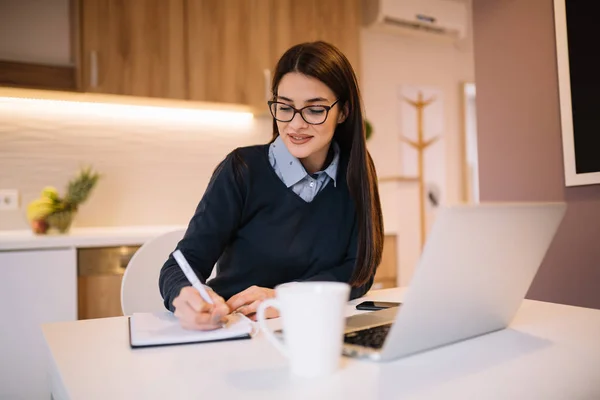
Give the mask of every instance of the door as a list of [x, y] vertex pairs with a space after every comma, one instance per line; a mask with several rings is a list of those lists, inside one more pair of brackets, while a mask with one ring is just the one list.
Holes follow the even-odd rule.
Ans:
[[245, 104], [267, 111], [267, 90], [269, 77], [267, 70], [271, 69], [271, 29], [270, 25], [271, 3], [267, 0], [187, 0], [187, 52], [189, 72], [189, 97], [193, 100]]
[[314, 14], [315, 18], [314, 23], [317, 39], [326, 41], [332, 43], [341, 50], [350, 62], [357, 76], [359, 75], [360, 65], [360, 45], [361, 5], [359, 0], [316, 0], [314, 4], [315, 10]]
[[186, 98], [186, 72], [184, 50], [185, 37], [184, 32], [184, 0], [81, 0], [81, 57], [82, 90], [90, 92], [182, 99]]
[[286, 50], [295, 44], [317, 40], [326, 40], [339, 47], [348, 57], [357, 71], [360, 34], [359, 0], [187, 0], [187, 51], [189, 74], [189, 94], [191, 100], [247, 104], [267, 113], [266, 101], [270, 98], [270, 80], [277, 61]]
[[272, 59], [273, 66], [277, 60], [289, 47], [300, 43], [318, 40], [327, 41], [337, 47], [347, 56], [358, 76], [360, 67], [359, 63], [361, 14], [360, 0], [273, 0], [272, 5], [271, 23], [272, 29], [271, 35]]
[[76, 257], [74, 249], [51, 249], [47, 250], [15, 251], [0, 252], [0, 302], [3, 306], [2, 313], [2, 327], [0, 331], [0, 393], [0, 399], [37, 399], [50, 398], [50, 385], [47, 379], [47, 349], [41, 328], [41, 324], [63, 321], [73, 321], [77, 319]]
[[124, 272], [129, 262], [140, 246], [120, 246], [116, 247], [84, 248], [77, 249], [77, 275], [78, 297], [78, 320], [122, 316], [121, 300], [121, 285]]
[[398, 286], [398, 271], [397, 236], [394, 234], [387, 234], [384, 238], [384, 242], [382, 258], [380, 265], [378, 267], [374, 280], [372, 290], [396, 287]]

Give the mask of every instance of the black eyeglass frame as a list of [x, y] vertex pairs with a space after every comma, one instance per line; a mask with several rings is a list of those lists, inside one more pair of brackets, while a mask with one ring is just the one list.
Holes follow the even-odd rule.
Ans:
[[[289, 104], [277, 101], [272, 100], [267, 102], [270, 112], [274, 119], [280, 122], [291, 122], [294, 118], [297, 113], [299, 113], [302, 119], [307, 123], [311, 125], [320, 125], [326, 122], [330, 111], [339, 101], [339, 97], [335, 102], [328, 106], [326, 105], [309, 105], [298, 109], [294, 107]], [[303, 114], [303, 110], [309, 108], [313, 108], [316, 107], [321, 107], [325, 109], [326, 113], [324, 118], [322, 122], [318, 123], [314, 123], [307, 121]], [[294, 112], [292, 116], [289, 120], [283, 120], [279, 119], [275, 116], [272, 108], [272, 104], [281, 104], [291, 108]]]

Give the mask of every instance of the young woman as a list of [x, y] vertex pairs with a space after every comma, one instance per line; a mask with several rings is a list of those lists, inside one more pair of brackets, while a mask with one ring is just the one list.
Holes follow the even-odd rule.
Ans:
[[[277, 63], [272, 85], [273, 100], [268, 102], [273, 119], [273, 139], [269, 144], [239, 148], [230, 153], [217, 167], [183, 238], [178, 246], [200, 279], [204, 282], [218, 260], [216, 277], [205, 284], [215, 305], [205, 302], [190, 284], [171, 256], [162, 267], [159, 284], [166, 307], [173, 311], [185, 329], [215, 329], [226, 314], [236, 311], [252, 317], [261, 301], [274, 295], [274, 286], [283, 283], [297, 281], [337, 281], [351, 283], [351, 298], [361, 297], [371, 286], [376, 269], [381, 259], [383, 243], [383, 224], [375, 168], [366, 148], [365, 127], [361, 99], [355, 75], [346, 57], [336, 47], [324, 42], [298, 44], [288, 50]], [[271, 318], [276, 316], [275, 310], [271, 309]]]

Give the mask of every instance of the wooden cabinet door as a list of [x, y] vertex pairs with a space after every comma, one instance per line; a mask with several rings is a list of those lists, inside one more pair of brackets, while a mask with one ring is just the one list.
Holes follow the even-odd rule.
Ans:
[[271, 62], [274, 69], [277, 61], [284, 53], [288, 49], [294, 45], [305, 42], [317, 40], [318, 36], [316, 25], [316, 4], [318, 0], [272, 0], [272, 15], [271, 24], [272, 28], [271, 37]]
[[360, 26], [359, 0], [187, 0], [186, 24], [187, 28], [187, 51], [189, 74], [189, 98], [195, 100], [248, 104], [266, 112], [266, 101], [269, 96], [270, 75], [277, 61], [286, 50], [295, 44], [322, 39], [336, 44], [347, 56], [358, 71], [359, 36]]
[[120, 298], [121, 286], [123, 274], [112, 274], [114, 275], [92, 276], [80, 276], [77, 281], [78, 299], [78, 320], [109, 317], [122, 316], [122, 308]]
[[170, 98], [186, 98], [186, 81], [184, 19], [184, 0], [81, 0], [81, 66], [82, 89], [89, 92]]
[[270, 44], [271, 36], [270, 20], [271, 9], [269, 0], [187, 0], [187, 52], [189, 72], [189, 98], [195, 100], [245, 104], [266, 109], [268, 79], [265, 75], [265, 71], [271, 68]]
[[360, 63], [359, 55], [360, 49], [360, 0], [272, 0], [272, 7], [271, 23], [272, 29], [271, 35], [272, 39], [271, 48], [273, 66], [281, 55], [290, 47], [296, 44], [310, 41], [321, 40], [331, 43], [336, 46], [344, 53], [351, 63], [357, 75], [359, 75]]
[[393, 235], [385, 235], [382, 259], [376, 273], [372, 289], [381, 289], [395, 287], [397, 286], [398, 279], [397, 246], [397, 236], [392, 234]]
[[316, 0], [314, 5], [315, 9], [314, 29], [318, 40], [323, 40], [332, 43], [343, 52], [350, 62], [357, 76], [359, 75], [360, 65], [360, 37], [361, 15], [361, 5], [359, 0]]

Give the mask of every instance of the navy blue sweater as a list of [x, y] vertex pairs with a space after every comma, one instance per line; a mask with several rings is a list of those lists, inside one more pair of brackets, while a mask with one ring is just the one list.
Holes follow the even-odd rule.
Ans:
[[[357, 247], [356, 212], [346, 184], [347, 159], [341, 157], [336, 186], [330, 181], [310, 203], [305, 202], [281, 181], [268, 161], [268, 144], [235, 149], [217, 167], [182, 240], [177, 245], [203, 282], [211, 273], [213, 267], [218, 260], [216, 277], [206, 283], [217, 293], [227, 299], [253, 285], [270, 288], [282, 283], [293, 281], [332, 281], [349, 282], [355, 266]], [[159, 285], [166, 307], [173, 311], [172, 301], [189, 283], [171, 255], [160, 271]], [[351, 290], [351, 298], [361, 297], [372, 286], [372, 278], [367, 285]]]

